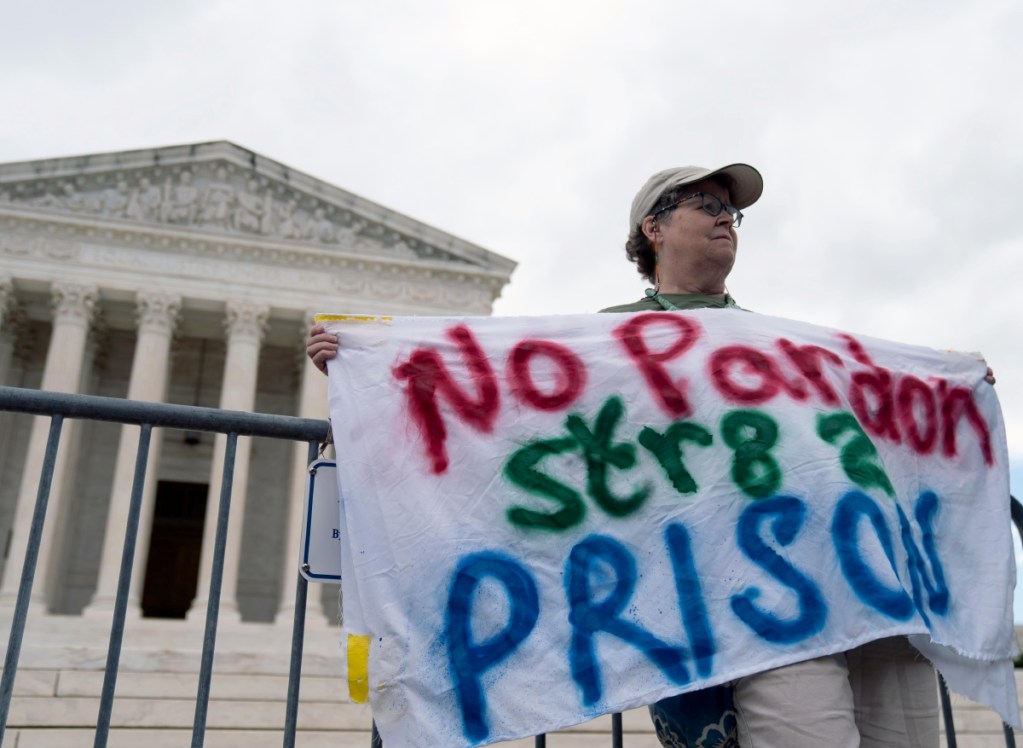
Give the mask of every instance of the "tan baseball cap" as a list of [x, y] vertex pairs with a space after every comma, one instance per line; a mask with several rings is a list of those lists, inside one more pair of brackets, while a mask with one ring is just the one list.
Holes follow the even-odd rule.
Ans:
[[761, 174], [753, 167], [747, 164], [737, 163], [714, 170], [696, 166], [688, 166], [666, 169], [651, 176], [637, 194], [632, 203], [630, 215], [630, 230], [640, 225], [663, 194], [670, 190], [717, 176], [722, 176], [727, 183], [733, 204], [739, 209], [743, 209], [755, 203], [761, 196], [763, 189], [763, 180]]

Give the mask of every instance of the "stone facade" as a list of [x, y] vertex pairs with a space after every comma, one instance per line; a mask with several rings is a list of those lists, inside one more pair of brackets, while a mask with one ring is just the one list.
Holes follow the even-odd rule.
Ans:
[[[313, 312], [322, 311], [400, 314], [487, 314], [514, 269], [514, 262], [225, 141], [185, 146], [0, 165], [0, 384], [319, 418], [326, 417], [325, 379], [304, 360], [302, 343]], [[63, 438], [33, 595], [33, 608], [59, 615], [102, 615], [112, 610], [138, 431], [100, 422], [69, 422]], [[130, 605], [131, 614], [179, 616], [182, 596], [193, 595], [188, 616], [204, 606], [215, 503], [204, 496], [218, 496], [224, 439], [157, 429], [153, 444]], [[240, 621], [263, 622], [290, 619], [305, 449], [267, 439], [240, 439], [221, 614]], [[48, 425], [47, 420], [0, 413], [0, 536], [8, 539], [0, 586], [0, 607], [14, 603]], [[335, 590], [324, 591], [323, 618], [336, 613]]]

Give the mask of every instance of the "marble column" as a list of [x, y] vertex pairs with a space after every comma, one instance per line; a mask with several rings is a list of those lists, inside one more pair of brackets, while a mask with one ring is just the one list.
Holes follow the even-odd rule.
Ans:
[[[294, 616], [296, 587], [301, 538], [304, 496], [308, 477], [308, 445], [302, 441], [294, 445], [288, 496], [289, 500], [288, 513], [284, 529], [285, 549], [283, 563], [280, 606], [274, 622], [279, 625], [290, 625]], [[302, 347], [300, 387], [297, 415], [304, 418], [326, 419], [328, 415], [327, 394], [328, 379], [306, 357]], [[330, 618], [323, 616], [318, 594], [311, 596], [314, 601], [312, 610], [317, 611], [307, 617], [307, 624], [326, 624]], [[313, 321], [314, 313], [308, 313], [300, 332], [303, 342]], [[319, 592], [314, 584], [311, 591]]]
[[0, 277], [0, 385], [7, 384], [13, 353], [15, 338], [10, 319], [15, 302], [13, 284], [9, 277]]
[[[9, 277], [0, 277], [0, 386], [15, 386], [20, 383], [14, 370], [19, 345], [24, 343], [25, 314], [15, 300], [13, 285]], [[11, 452], [12, 440], [16, 438], [14, 433], [20, 415], [10, 412], [0, 412], [0, 480], [5, 480], [15, 468]], [[13, 505], [0, 509], [0, 537], [7, 538], [7, 522], [13, 518], [6, 513], [14, 510]], [[0, 557], [0, 574], [5, 564], [4, 559]]]
[[[152, 402], [164, 402], [167, 386], [172, 336], [177, 322], [181, 301], [178, 295], [156, 292], [139, 292], [136, 297], [137, 337], [127, 395], [127, 399]], [[103, 541], [96, 591], [85, 613], [107, 615], [114, 610], [126, 526], [128, 518], [140, 429], [135, 426], [124, 426], [121, 431], [113, 476], [110, 504]], [[152, 433], [142, 500], [137, 543], [127, 610], [129, 616], [138, 616], [152, 521], [157, 480], [156, 471], [164, 429], [155, 429]]]
[[[247, 301], [228, 302], [225, 325], [227, 332], [227, 348], [220, 402], [221, 409], [251, 412], [255, 404], [259, 353], [269, 314], [269, 306]], [[246, 503], [251, 446], [250, 438], [242, 437], [238, 439], [233, 476], [232, 500], [228, 526], [220, 607], [220, 620], [225, 621], [240, 620], [237, 604], [238, 573], [240, 566], [241, 542]], [[219, 434], [215, 438], [200, 561], [197, 591], [188, 614], [189, 619], [204, 619], [208, 599], [227, 440], [225, 435]]]
[[[95, 287], [71, 283], [57, 282], [52, 287], [54, 316], [52, 330], [40, 389], [68, 393], [78, 393], [80, 386], [90, 327], [99, 293]], [[51, 419], [40, 415], [33, 420], [12, 526], [12, 535], [8, 558], [0, 585], [0, 607], [12, 605], [17, 596]], [[59, 487], [65, 486], [70, 440], [66, 421], [54, 469], [47, 513], [40, 542], [40, 549], [31, 598], [31, 607], [39, 608], [47, 605], [53, 584], [53, 576], [59, 560], [59, 550], [55, 538], [59, 537], [62, 498]]]

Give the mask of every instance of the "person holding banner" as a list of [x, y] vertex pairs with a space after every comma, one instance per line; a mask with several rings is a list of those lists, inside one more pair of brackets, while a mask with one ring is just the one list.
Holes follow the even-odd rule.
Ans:
[[[881, 746], [938, 746], [937, 686], [932, 665], [901, 636], [866, 644], [853, 651], [818, 658], [739, 679], [730, 685], [684, 694], [657, 702], [649, 708], [659, 737], [664, 746], [703, 745], [711, 733], [724, 744], [731, 738], [744, 748], [773, 748]], [[632, 202], [626, 256], [653, 286], [640, 301], [608, 308], [602, 312], [676, 311], [703, 308], [739, 308], [727, 290], [726, 280], [735, 263], [742, 210], [759, 200], [764, 184], [758, 171], [747, 164], [734, 164], [713, 170], [692, 166], [662, 170], [649, 178]]]
[[[815, 658], [739, 678], [730, 684], [665, 699], [650, 707], [661, 742], [670, 748], [740, 744], [744, 748], [800, 748], [806, 746], [895, 746], [936, 747], [938, 743], [937, 695], [934, 668], [902, 635], [873, 641], [845, 652]], [[639, 301], [601, 310], [605, 312], [678, 311], [707, 308], [738, 309], [725, 284], [737, 258], [737, 234], [745, 210], [760, 198], [764, 184], [758, 171], [747, 164], [734, 164], [718, 169], [686, 167], [663, 170], [652, 176], [633, 200], [626, 254], [652, 286]], [[307, 356], [322, 372], [338, 351], [338, 339], [320, 323], [310, 329], [306, 343]]]
[[[636, 264], [638, 272], [654, 286], [637, 302], [607, 308], [601, 312], [621, 313], [647, 311], [671, 311], [702, 308], [738, 308], [724, 284], [735, 262], [738, 238], [736, 230], [742, 221], [741, 209], [751, 206], [762, 195], [762, 177], [752, 166], [736, 164], [713, 171], [699, 167], [668, 168], [652, 176], [634, 198], [630, 213], [630, 229], [625, 248], [628, 260]], [[720, 736], [723, 745], [737, 740], [738, 725], [731, 687], [724, 685], [667, 698], [650, 706], [650, 713], [659, 739], [665, 747], [702, 745], [708, 735]]]

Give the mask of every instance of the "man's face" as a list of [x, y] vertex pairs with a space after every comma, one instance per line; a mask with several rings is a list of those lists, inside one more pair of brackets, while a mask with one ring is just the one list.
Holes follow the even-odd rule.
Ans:
[[[653, 225], [648, 218], [643, 227], [658, 251], [658, 267], [661, 282], [672, 286], [679, 281], [724, 280], [734, 264], [737, 248], [737, 237], [732, 216], [725, 209], [717, 216], [712, 216], [703, 210], [700, 197], [694, 197], [681, 203], [674, 209], [660, 214]], [[700, 192], [712, 195], [725, 202], [732, 203], [728, 189], [715, 181], [707, 180], [692, 185], [682, 190], [681, 197]]]

